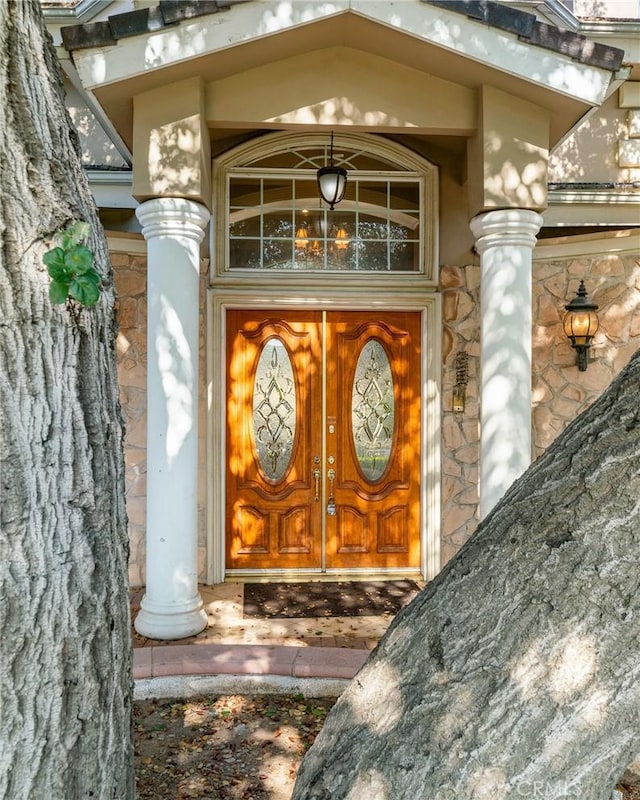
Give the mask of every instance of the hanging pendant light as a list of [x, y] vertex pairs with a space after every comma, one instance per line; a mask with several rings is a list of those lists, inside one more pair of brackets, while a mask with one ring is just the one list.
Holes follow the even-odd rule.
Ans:
[[317, 181], [320, 194], [325, 203], [329, 205], [330, 210], [343, 199], [346, 190], [347, 172], [344, 168], [333, 165], [333, 130], [331, 134], [330, 154], [329, 165], [320, 168], [317, 172]]

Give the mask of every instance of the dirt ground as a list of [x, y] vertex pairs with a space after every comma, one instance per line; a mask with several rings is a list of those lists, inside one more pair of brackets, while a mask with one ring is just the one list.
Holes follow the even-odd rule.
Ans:
[[[289, 800], [301, 758], [314, 740], [335, 700], [304, 698], [300, 695], [233, 695], [229, 696], [202, 696], [186, 700], [170, 699], [138, 701], [134, 704], [134, 727], [138, 800]], [[624, 790], [623, 800], [640, 800], [640, 788]]]
[[305, 699], [300, 695], [227, 696], [141, 701], [134, 703], [134, 727], [138, 800], [184, 800], [194, 798], [201, 800], [289, 800], [300, 761], [320, 730], [334, 699]]

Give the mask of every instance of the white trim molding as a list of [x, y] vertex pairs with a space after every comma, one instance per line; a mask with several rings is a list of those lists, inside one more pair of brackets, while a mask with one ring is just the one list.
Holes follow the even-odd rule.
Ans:
[[640, 256], [640, 228], [587, 234], [575, 236], [557, 237], [538, 241], [533, 254], [533, 262], [542, 262], [570, 258], [609, 256]]

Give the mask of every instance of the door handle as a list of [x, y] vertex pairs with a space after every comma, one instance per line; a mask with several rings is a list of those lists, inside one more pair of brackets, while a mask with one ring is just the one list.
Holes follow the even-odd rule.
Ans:
[[315, 481], [315, 486], [314, 501], [317, 502], [319, 501], [319, 485], [321, 474], [320, 469], [313, 469], [313, 477]]
[[329, 494], [327, 506], [327, 514], [330, 516], [336, 516], [336, 506], [334, 496], [334, 483], [336, 475], [335, 469], [331, 468], [327, 471], [327, 476], [329, 480]]

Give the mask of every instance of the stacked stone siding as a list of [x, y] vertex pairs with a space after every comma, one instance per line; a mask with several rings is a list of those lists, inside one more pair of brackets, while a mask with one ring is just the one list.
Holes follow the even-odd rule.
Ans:
[[[611, 255], [534, 264], [533, 365], [533, 413], [535, 456], [540, 455], [566, 426], [601, 394], [640, 346], [640, 254], [636, 256]], [[598, 306], [600, 325], [591, 348], [587, 370], [581, 373], [577, 368], [575, 351], [571, 348], [562, 328], [565, 304], [575, 295], [582, 278], [589, 296]]]
[[[442, 431], [442, 481], [441, 558], [443, 565], [455, 554], [469, 537], [477, 525], [478, 503], [480, 321], [479, 312], [480, 266], [472, 265], [465, 267], [443, 267], [440, 272], [440, 286], [443, 302], [443, 320]], [[459, 351], [468, 354], [468, 379], [464, 412], [452, 411], [453, 390], [456, 383], [456, 358]]]

